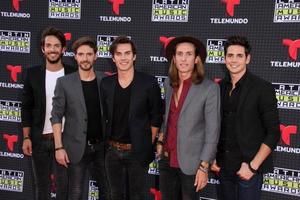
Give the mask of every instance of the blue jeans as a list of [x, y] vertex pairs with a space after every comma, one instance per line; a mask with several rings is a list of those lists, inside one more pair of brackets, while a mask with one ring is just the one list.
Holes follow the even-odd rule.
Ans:
[[261, 190], [263, 179], [263, 177], [261, 173], [259, 173], [255, 174], [249, 181], [242, 180], [237, 176], [235, 171], [230, 171], [222, 170], [221, 168], [220, 175], [220, 184], [217, 189], [218, 189], [218, 199], [223, 200], [260, 200], [261, 196]]
[[68, 200], [82, 200], [88, 198], [83, 198], [84, 182], [86, 175], [87, 170], [89, 165], [92, 164], [92, 170], [89, 172], [95, 177], [98, 184], [99, 192], [99, 200], [110, 200], [109, 194], [109, 190], [107, 181], [107, 177], [105, 173], [105, 165], [104, 161], [105, 151], [104, 142], [96, 144], [90, 145], [86, 144], [85, 152], [82, 158], [79, 163], [74, 164], [70, 163], [67, 169], [69, 181], [68, 196]]
[[159, 162], [159, 173], [160, 171], [159, 182], [160, 189], [162, 196], [162, 200], [199, 200], [199, 194], [196, 190], [194, 183], [195, 179], [195, 175], [187, 175], [182, 172], [179, 168], [170, 167], [169, 160], [167, 157], [163, 157]]
[[[126, 200], [125, 192], [128, 187], [130, 200], [144, 200], [145, 188], [145, 182], [147, 170], [133, 157], [131, 151], [126, 151], [118, 150], [113, 147], [108, 147], [106, 154], [106, 169], [109, 183], [111, 191], [111, 196], [112, 200]], [[126, 185], [126, 178], [128, 178], [128, 185]]]
[[67, 200], [67, 173], [65, 168], [61, 166], [55, 161], [54, 156], [54, 140], [48, 140], [43, 138], [40, 142], [38, 146], [33, 146], [32, 158], [32, 162], [34, 178], [35, 188], [35, 200], [51, 200], [50, 194], [51, 182], [50, 176], [54, 169], [56, 171], [55, 175], [56, 177], [56, 200]]

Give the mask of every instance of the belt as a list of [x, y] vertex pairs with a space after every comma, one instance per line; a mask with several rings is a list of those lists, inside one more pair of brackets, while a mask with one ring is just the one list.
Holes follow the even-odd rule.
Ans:
[[88, 139], [87, 142], [88, 145], [93, 145], [101, 143], [101, 140], [99, 139]]
[[54, 138], [53, 133], [49, 133], [47, 134], [42, 134], [42, 138], [46, 140], [53, 140]]
[[131, 144], [121, 143], [113, 140], [109, 140], [108, 143], [109, 145], [117, 149], [117, 150], [124, 151], [130, 151], [132, 147], [132, 146]]

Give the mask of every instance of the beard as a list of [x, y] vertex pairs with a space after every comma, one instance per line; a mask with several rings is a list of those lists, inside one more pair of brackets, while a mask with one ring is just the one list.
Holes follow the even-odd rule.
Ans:
[[59, 54], [61, 55], [56, 59], [51, 59], [47, 56], [45, 56], [46, 60], [51, 64], [58, 64], [56, 63], [60, 62], [61, 58], [62, 58], [63, 54]]
[[[80, 63], [78, 64], [79, 68], [83, 71], [90, 71], [92, 69], [93, 65], [92, 63], [88, 62], [84, 62], [84, 63]], [[84, 66], [85, 63], [88, 64], [90, 65], [88, 67], [84, 67]]]

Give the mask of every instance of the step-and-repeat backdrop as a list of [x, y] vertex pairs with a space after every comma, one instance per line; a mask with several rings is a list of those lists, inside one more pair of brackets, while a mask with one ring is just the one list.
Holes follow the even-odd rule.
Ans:
[[[21, 120], [21, 100], [20, 95], [23, 89], [22, 74], [26, 68], [43, 62], [40, 46], [40, 36], [42, 29], [48, 26], [54, 26], [62, 30], [66, 36], [68, 48], [63, 57], [64, 62], [74, 65], [73, 54], [71, 48], [72, 42], [81, 36], [89, 35], [95, 38], [99, 49], [97, 62], [95, 66], [97, 70], [108, 72], [115, 71], [109, 51], [109, 46], [117, 35], [127, 35], [137, 44], [137, 54], [136, 69], [155, 75], [161, 87], [167, 74], [168, 63], [164, 55], [165, 44], [173, 37], [183, 35], [192, 35], [206, 43], [208, 55], [205, 65], [207, 76], [216, 81], [220, 80], [225, 74], [223, 46], [226, 36], [237, 34], [247, 36], [253, 46], [252, 59], [248, 67], [252, 72], [273, 83], [278, 101], [281, 124], [281, 140], [275, 150], [275, 170], [264, 176], [263, 193], [263, 200], [284, 199], [288, 200], [300, 198], [300, 84], [300, 0], [271, 0], [265, 1], [255, 0], [181, 0], [0, 0], [0, 199], [31, 200], [33, 195], [33, 182], [30, 158], [23, 155], [21, 148], [22, 143]], [[216, 199], [216, 187], [219, 183], [218, 178], [211, 174], [208, 187], [202, 192], [200, 199]], [[93, 180], [87, 178], [86, 185], [86, 199], [98, 199], [97, 188]], [[52, 195], [55, 199], [55, 175], [52, 175]], [[155, 187], [154, 175], [149, 175], [149, 187]], [[156, 164], [152, 163], [149, 173], [157, 174]], [[153, 195], [148, 194], [148, 199], [154, 199]]]

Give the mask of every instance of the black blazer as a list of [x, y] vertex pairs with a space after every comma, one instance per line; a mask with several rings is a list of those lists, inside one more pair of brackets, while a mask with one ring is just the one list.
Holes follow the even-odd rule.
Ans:
[[[151, 137], [151, 126], [160, 127], [162, 122], [163, 110], [162, 101], [161, 96], [160, 89], [157, 82], [154, 77], [140, 72], [135, 71], [133, 80], [132, 84], [131, 93], [128, 124], [132, 145], [132, 152], [135, 158], [144, 166], [148, 164], [152, 161], [154, 157], [154, 153], [153, 148]], [[105, 120], [106, 130], [106, 139], [109, 139], [111, 132], [113, 115], [114, 93], [117, 81], [118, 81], [117, 74], [103, 78], [100, 87], [101, 95], [103, 106], [103, 111]]]
[[[33, 144], [33, 149], [36, 144], [38, 144], [41, 139], [44, 126], [46, 107], [45, 81], [46, 69], [44, 65], [40, 65], [32, 67], [27, 69], [24, 81], [24, 88], [22, 94], [22, 106], [21, 111], [22, 123], [22, 127], [29, 127], [31, 128], [30, 132], [30, 136]], [[63, 65], [65, 70], [65, 75], [76, 71], [76, 68], [67, 65]]]
[[[236, 116], [236, 125], [237, 141], [243, 156], [243, 162], [250, 162], [254, 157], [258, 151], [262, 142], [268, 146], [273, 150], [276, 146], [280, 138], [279, 121], [277, 105], [277, 100], [275, 95], [275, 91], [272, 84], [258, 77], [247, 71], [245, 79], [243, 83], [239, 99]], [[272, 154], [262, 164], [259, 169], [260, 172], [266, 172], [273, 169]], [[225, 82], [224, 80], [220, 82], [221, 92], [221, 105], [225, 95]]]

